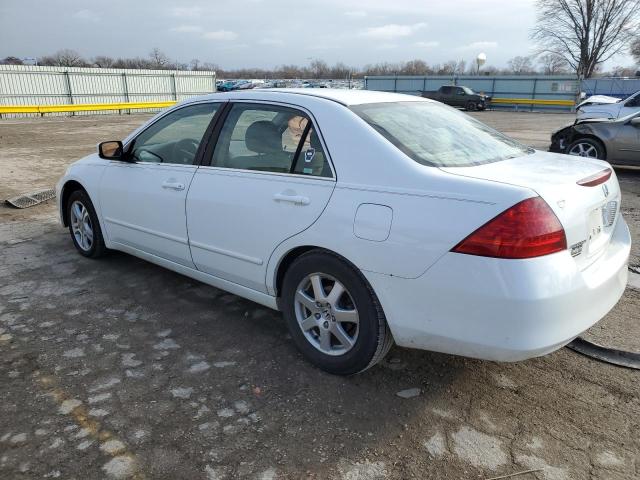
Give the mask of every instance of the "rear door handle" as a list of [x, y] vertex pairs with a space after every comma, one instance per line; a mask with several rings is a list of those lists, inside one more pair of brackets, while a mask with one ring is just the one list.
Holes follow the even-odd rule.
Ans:
[[310, 204], [310, 199], [304, 196], [287, 194], [283, 193], [278, 193], [273, 196], [274, 201], [281, 202], [287, 202], [302, 206]]
[[179, 182], [166, 181], [162, 184], [162, 188], [167, 189], [171, 189], [179, 191], [186, 189], [184, 184]]

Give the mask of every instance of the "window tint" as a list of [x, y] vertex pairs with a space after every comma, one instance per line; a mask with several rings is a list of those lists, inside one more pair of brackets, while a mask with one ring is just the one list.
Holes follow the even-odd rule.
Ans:
[[636, 107], [640, 106], [640, 94], [637, 94], [635, 97], [631, 98], [626, 101], [625, 107]]
[[451, 94], [452, 92], [452, 87], [447, 86], [443, 86], [442, 88], [441, 86], [441, 92], [444, 94]]
[[496, 131], [471, 117], [452, 108], [438, 103], [414, 101], [408, 102], [366, 104], [352, 107], [352, 110], [360, 116], [383, 136], [409, 157], [424, 165], [447, 167], [478, 165], [524, 155], [532, 151], [526, 147]]
[[320, 143], [312, 129], [310, 120], [303, 112], [286, 107], [250, 104], [234, 104], [220, 133], [213, 156], [212, 165], [218, 167], [285, 173], [296, 173], [321, 176], [325, 174], [326, 159]]
[[133, 148], [130, 153], [136, 161], [145, 162], [189, 165], [193, 163], [199, 145], [208, 126], [221, 103], [204, 103], [181, 108], [168, 114], [153, 124], [139, 135], [134, 141]]

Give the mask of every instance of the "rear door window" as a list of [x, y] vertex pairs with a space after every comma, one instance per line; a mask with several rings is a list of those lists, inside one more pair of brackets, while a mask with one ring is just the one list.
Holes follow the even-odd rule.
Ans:
[[212, 166], [218, 167], [279, 173], [291, 173], [315, 176], [331, 176], [331, 169], [314, 127], [307, 114], [297, 109], [276, 105], [236, 103], [232, 107], [220, 132], [213, 155]]

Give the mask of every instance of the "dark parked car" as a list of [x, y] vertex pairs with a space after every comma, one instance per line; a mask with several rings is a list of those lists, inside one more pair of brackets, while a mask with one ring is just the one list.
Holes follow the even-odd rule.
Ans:
[[454, 107], [462, 107], [469, 111], [484, 110], [489, 104], [491, 97], [483, 94], [478, 94], [466, 86], [442, 86], [438, 91], [422, 91], [420, 96], [441, 102]]
[[640, 166], [640, 111], [615, 120], [603, 119], [590, 119], [578, 120], [573, 124], [552, 133], [550, 151], [572, 155], [602, 159], [616, 164]]

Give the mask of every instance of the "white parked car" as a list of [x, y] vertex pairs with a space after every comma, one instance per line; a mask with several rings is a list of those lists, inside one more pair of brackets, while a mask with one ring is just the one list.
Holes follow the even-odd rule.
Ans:
[[576, 110], [577, 119], [603, 118], [614, 119], [621, 118], [634, 113], [640, 112], [640, 91], [624, 99], [601, 95], [593, 95], [577, 105]]
[[535, 151], [514, 141], [455, 109], [424, 98], [382, 92], [322, 89], [230, 92], [191, 99], [157, 115], [122, 141], [101, 142], [99, 151], [71, 165], [57, 186], [61, 219], [81, 255], [97, 258], [111, 248], [128, 253], [283, 312], [297, 347], [315, 364], [334, 374], [352, 374], [370, 367], [384, 357], [393, 342], [403, 346], [500, 361], [515, 361], [545, 354], [561, 347], [602, 318], [618, 301], [626, 287], [630, 234], [620, 211], [620, 189], [614, 172], [606, 162]]

